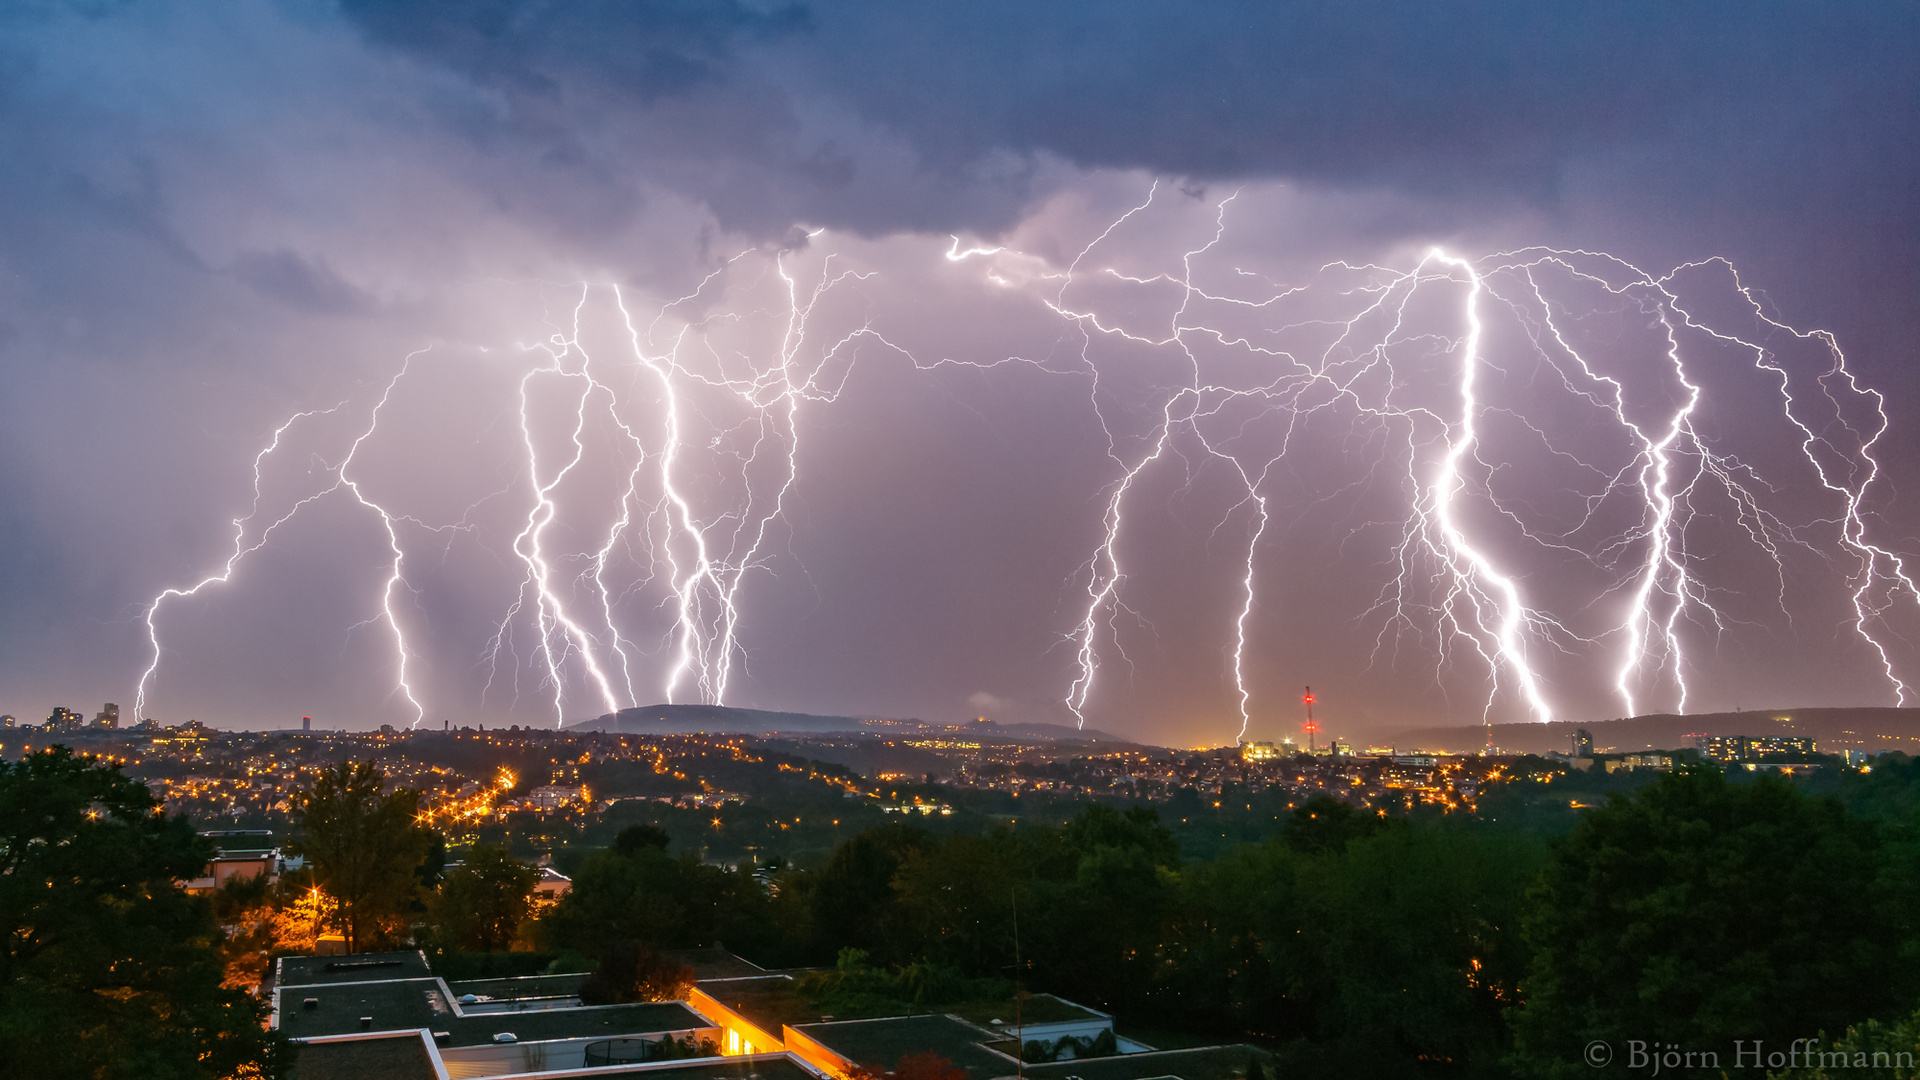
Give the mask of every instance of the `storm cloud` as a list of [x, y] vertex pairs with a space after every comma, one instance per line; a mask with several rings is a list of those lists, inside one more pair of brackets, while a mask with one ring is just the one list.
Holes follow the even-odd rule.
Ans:
[[[449, 715], [548, 720], [542, 691], [483, 694], [485, 632], [500, 615], [488, 575], [515, 555], [476, 538], [519, 515], [512, 358], [555, 333], [589, 281], [656, 310], [727, 266], [720, 299], [766, 305], [774, 256], [815, 274], [829, 254], [867, 274], [822, 308], [822, 327], [871, 328], [920, 357], [955, 361], [931, 374], [869, 340], [838, 404], [811, 413], [814, 481], [801, 485], [759, 593], [740, 705], [955, 717], [987, 702], [1012, 718], [1061, 720], [1075, 602], [1111, 467], [1082, 382], [964, 367], [1014, 355], [1064, 366], [1083, 342], [1058, 320], [938, 271], [950, 247], [1014, 245], [1040, 261], [993, 272], [1055, 274], [1159, 179], [1160, 201], [1114, 242], [1113, 264], [1139, 276], [1180, 272], [1180, 255], [1206, 242], [1220, 200], [1246, 189], [1212, 269], [1304, 281], [1331, 259], [1404, 261], [1435, 242], [1478, 253], [1535, 243], [1613, 251], [1651, 269], [1725, 255], [1782, 322], [1831, 329], [1898, 425], [1878, 444], [1887, 484], [1876, 522], [1903, 552], [1920, 549], [1901, 488], [1915, 482], [1920, 358], [1920, 10], [1909, 4], [1167, 3], [385, 2], [41, 3], [0, 14], [0, 390], [9, 406], [0, 451], [0, 711], [39, 717], [54, 705], [126, 699], [148, 656], [142, 613], [156, 592], [219, 571], [253, 496], [255, 456], [287, 416], [340, 408], [293, 429], [286, 459], [272, 459], [263, 507], [338, 464], [364, 412], [408, 355], [427, 352], [397, 404], [407, 429], [368, 444], [369, 476], [417, 499], [423, 521], [466, 527], [409, 535], [421, 666]], [[174, 608], [181, 649], [156, 716], [239, 723], [310, 712], [357, 725], [405, 718], [383, 673], [391, 647], [363, 622], [384, 549], [361, 508], [329, 498], [205, 604]], [[1165, 738], [1220, 737], [1232, 699], [1221, 679], [1217, 568], [1142, 584], [1157, 641], [1096, 726]], [[1261, 664], [1270, 699], [1307, 669], [1333, 670], [1376, 725], [1475, 713], [1421, 676], [1317, 654], [1285, 614], [1307, 598], [1274, 596]], [[1881, 701], [1882, 689], [1857, 680], [1860, 652], [1827, 611], [1823, 623], [1729, 649], [1730, 662], [1800, 674], [1821, 702]], [[1220, 553], [1175, 531], [1147, 544], [1174, 565]], [[1326, 560], [1318, 540], [1279, 538], [1276, 561]], [[1165, 297], [1099, 294], [1148, 325]], [[612, 321], [598, 325], [600, 356], [622, 347]]]

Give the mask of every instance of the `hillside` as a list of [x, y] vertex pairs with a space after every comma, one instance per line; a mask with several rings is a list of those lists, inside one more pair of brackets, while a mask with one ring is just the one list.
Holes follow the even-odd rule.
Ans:
[[663, 704], [627, 709], [568, 726], [571, 730], [647, 734], [751, 734], [755, 735], [854, 734], [914, 738], [963, 732], [970, 737], [1020, 742], [1124, 742], [1105, 732], [1046, 724], [1001, 724], [988, 719], [947, 726], [913, 719], [856, 718], [696, 704]]

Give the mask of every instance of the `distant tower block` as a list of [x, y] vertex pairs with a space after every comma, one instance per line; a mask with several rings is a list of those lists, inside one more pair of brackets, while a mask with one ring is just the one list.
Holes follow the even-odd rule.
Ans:
[[117, 730], [119, 725], [119, 709], [116, 703], [106, 702], [102, 710], [96, 714], [93, 724], [95, 728], [106, 730]]
[[301, 730], [304, 732], [311, 732], [312, 728], [312, 717], [309, 715], [303, 715], [302, 719], [302, 726]]
[[1571, 744], [1572, 756], [1578, 758], [1590, 758], [1593, 754], [1593, 740], [1589, 731], [1583, 728], [1575, 730], [1571, 738]]

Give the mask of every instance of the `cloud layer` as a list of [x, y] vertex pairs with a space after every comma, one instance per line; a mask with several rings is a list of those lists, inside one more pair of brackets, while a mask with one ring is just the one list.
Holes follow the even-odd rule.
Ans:
[[[1915, 383], [1920, 19], [1911, 5], [1237, 4], [284, 3], [270, 4], [31, 4], [0, 17], [0, 232], [0, 391], [11, 404], [0, 468], [0, 711], [42, 716], [53, 704], [126, 699], [146, 656], [140, 610], [156, 591], [218, 570], [252, 491], [254, 455], [287, 415], [374, 396], [409, 352], [448, 358], [408, 409], [434, 441], [381, 446], [393, 476], [414, 476], [422, 500], [450, 485], [401, 466], [457, 444], [486, 473], [423, 521], [459, 522], [468, 502], [526, 482], [507, 440], [516, 363], [564, 321], [578, 282], [618, 285], [655, 306], [683, 295], [740, 251], [815, 267], [828, 250], [878, 276], [846, 291], [843, 330], [872, 324], [926, 357], [1071, 356], [1079, 335], [1041, 309], [1006, 306], [939, 257], [950, 245], [1017, 246], [1034, 260], [995, 271], [1057, 273], [1154, 180], [1203, 211], [1242, 185], [1252, 192], [1217, 263], [1297, 281], [1327, 259], [1406, 260], [1434, 241], [1481, 253], [1533, 242], [1614, 250], [1652, 267], [1730, 255], [1787, 322], [1832, 328], [1896, 416], [1920, 417]], [[844, 402], [819, 414], [820, 482], [803, 490], [763, 600], [742, 704], [945, 716], [988, 698], [1023, 718], [1059, 718], [1078, 568], [1113, 464], [1089, 434], [1085, 387], [1070, 380], [945, 372], [931, 379], [872, 347]], [[363, 621], [382, 546], [352, 506], [327, 507], [211, 607], [180, 614], [183, 650], [161, 718], [232, 721], [330, 711], [374, 724], [403, 713], [379, 674], [389, 648]], [[1159, 602], [1167, 659], [1143, 658], [1136, 696], [1109, 699], [1099, 727], [1216, 738], [1231, 718], [1210, 585]], [[530, 685], [525, 716], [476, 690], [488, 675], [472, 631], [498, 615], [478, 567], [513, 553], [423, 532], [418, 626], [455, 713], [532, 719], [548, 708]], [[1328, 655], [1380, 724], [1472, 709], [1417, 677], [1385, 677]], [[1174, 273], [1207, 226], [1205, 213], [1138, 219], [1111, 266]], [[1298, 680], [1290, 601], [1274, 597], [1268, 696]], [[1768, 658], [1860, 657], [1830, 613]], [[1920, 445], [1903, 427], [1881, 443], [1893, 487], [1912, 482]], [[279, 481], [324, 476], [341, 451], [317, 432]], [[1882, 507], [1891, 536], [1913, 536], [1916, 522], [1898, 500]]]

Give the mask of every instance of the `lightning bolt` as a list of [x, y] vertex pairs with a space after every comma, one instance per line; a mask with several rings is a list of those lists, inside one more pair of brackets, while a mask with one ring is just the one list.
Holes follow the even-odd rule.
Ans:
[[260, 531], [250, 543], [247, 539], [247, 526], [258, 514], [262, 499], [263, 465], [279, 448], [288, 431], [301, 420], [333, 413], [347, 406], [345, 401], [328, 409], [297, 412], [278, 426], [253, 461], [253, 497], [249, 513], [233, 520], [234, 547], [220, 570], [189, 587], [164, 589], [147, 606], [143, 617], [152, 655], [136, 686], [134, 715], [144, 717], [149, 686], [156, 678], [162, 655], [157, 619], [161, 607], [167, 600], [193, 597], [209, 587], [231, 583], [245, 557], [267, 545], [274, 533], [295, 519], [304, 508], [343, 490], [380, 519], [392, 558], [389, 572], [380, 592], [380, 614], [367, 621], [384, 621], [394, 637], [396, 666], [396, 692], [405, 698], [414, 713], [414, 726], [424, 719], [425, 710], [408, 680], [408, 664], [412, 654], [393, 604], [395, 590], [404, 586], [402, 571], [404, 556], [395, 522], [399, 520], [425, 525], [416, 519], [393, 514], [367, 496], [349, 471], [362, 446], [377, 430], [380, 413], [419, 352], [409, 354], [369, 411], [368, 423], [352, 441], [339, 463], [323, 470], [334, 482], [295, 501], [291, 508]]
[[[525, 578], [489, 644], [490, 659], [497, 663], [500, 648], [508, 632], [508, 624], [532, 604], [537, 632], [537, 651], [546, 671], [546, 685], [552, 690], [556, 727], [564, 724], [566, 678], [561, 668], [568, 657], [577, 654], [605, 709], [611, 713], [622, 707], [598, 655], [598, 643], [571, 614], [554, 584], [554, 567], [544, 544], [545, 534], [561, 511], [553, 493], [581, 463], [587, 453], [583, 435], [587, 427], [589, 402], [606, 390], [589, 371], [590, 359], [579, 343], [579, 314], [588, 302], [590, 290], [583, 288], [574, 310], [572, 331], [538, 347], [551, 361], [529, 368], [519, 381], [518, 418], [532, 498], [523, 529], [512, 539], [511, 550], [525, 565]], [[534, 422], [530, 414], [530, 386], [543, 374], [580, 384], [569, 435], [572, 454], [543, 480]], [[567, 360], [578, 356], [578, 368], [569, 371]], [[603, 609], [611, 606], [602, 592]]]
[[[1859, 386], [1831, 334], [1796, 330], [1767, 316], [1744, 284], [1735, 284], [1761, 328], [1826, 345], [1833, 365], [1819, 380], [1838, 417], [1844, 409], [1831, 388], [1871, 404], [1873, 422], [1854, 436], [1852, 448], [1836, 446], [1798, 413], [1789, 375], [1765, 344], [1709, 325], [1690, 314], [1673, 285], [1696, 262], [1657, 277], [1604, 253], [1536, 248], [1471, 260], [1436, 249], [1410, 271], [1333, 262], [1318, 272], [1366, 274], [1362, 284], [1336, 292], [1363, 301], [1357, 313], [1265, 327], [1271, 337], [1331, 324], [1340, 335], [1316, 356], [1267, 346], [1208, 321], [1186, 318], [1199, 304], [1266, 312], [1314, 286], [1289, 287], [1252, 299], [1196, 286], [1194, 262], [1218, 242], [1230, 197], [1218, 204], [1215, 233], [1205, 245], [1184, 254], [1181, 274], [1141, 277], [1105, 270], [1116, 281], [1176, 284], [1183, 297], [1163, 333], [1123, 330], [1120, 318], [1065, 299], [1095, 250], [1155, 202], [1158, 188], [1111, 223], [1068, 263], [1058, 291], [1035, 299], [1085, 333], [1084, 364], [1096, 389], [1100, 372], [1090, 347], [1099, 338], [1179, 350], [1194, 374], [1163, 400], [1147, 451], [1124, 460], [1095, 390], [1093, 403], [1120, 471], [1106, 498], [1099, 539], [1085, 568], [1086, 602], [1073, 635], [1075, 672], [1063, 703], [1083, 725], [1107, 648], [1127, 660], [1119, 625], [1127, 576], [1118, 553], [1127, 529], [1127, 500], [1151, 471], [1177, 457], [1176, 440], [1190, 439], [1207, 455], [1232, 464], [1256, 516], [1240, 579], [1244, 597], [1230, 625], [1231, 674], [1244, 738], [1253, 708], [1245, 658], [1256, 600], [1256, 553], [1271, 521], [1267, 479], [1284, 457], [1238, 451], [1226, 439], [1202, 426], [1225, 410], [1201, 405], [1210, 398], [1262, 401], [1284, 426], [1289, 444], [1306, 421], [1343, 405], [1350, 417], [1402, 432], [1401, 485], [1411, 493], [1392, 580], [1371, 613], [1388, 615], [1386, 625], [1436, 633], [1437, 677], [1451, 666], [1451, 643], [1465, 644], [1485, 670], [1489, 722], [1504, 680], [1535, 720], [1555, 716], [1536, 656], [1613, 643], [1614, 687], [1628, 715], [1636, 714], [1649, 665], [1671, 683], [1678, 711], [1688, 704], [1689, 626], [1724, 634], [1731, 624], [1699, 572], [1687, 540], [1710, 494], [1726, 499], [1744, 533], [1777, 570], [1780, 609], [1786, 616], [1787, 548], [1824, 552], [1809, 531], [1816, 521], [1792, 525], [1765, 505], [1775, 486], [1738, 458], [1715, 449], [1694, 423], [1707, 390], [1690, 375], [1682, 333], [1698, 331], [1751, 350], [1757, 366], [1776, 375], [1786, 418], [1801, 434], [1804, 455], [1822, 487], [1841, 498], [1838, 541], [1856, 565], [1849, 583], [1854, 629], [1878, 659], [1897, 703], [1907, 701], [1884, 621], [1893, 605], [1920, 597], [1901, 552], [1870, 537], [1869, 490], [1883, 472], [1872, 450], [1888, 426], [1882, 395]], [[1479, 399], [1478, 382], [1485, 367], [1483, 305], [1491, 299], [1505, 305], [1573, 399], [1603, 411], [1635, 448], [1629, 463], [1604, 470], [1556, 448], [1541, 427], [1515, 416], [1550, 452], [1605, 480], [1582, 519], [1560, 533], [1536, 529], [1489, 485], [1500, 466], [1482, 459], [1479, 427], [1484, 415], [1513, 412]], [[1601, 371], [1565, 334], [1537, 272], [1549, 269], [1598, 285], [1648, 316], [1664, 337], [1663, 358], [1680, 394], [1665, 414], [1649, 424], [1630, 415], [1627, 384]], [[1537, 545], [1615, 572], [1625, 600], [1615, 627], [1582, 633], [1527, 601], [1523, 581], [1466, 520], [1466, 497]], [[1437, 401], [1408, 403], [1394, 349], [1422, 339], [1438, 342], [1451, 364], [1457, 407], [1445, 416]], [[1235, 388], [1203, 382], [1195, 349], [1202, 342], [1273, 362], [1272, 380]], [[1408, 331], [1408, 312], [1416, 293], [1456, 279], [1467, 285], [1455, 309], [1463, 332]], [[1603, 505], [1637, 501], [1640, 521], [1625, 532], [1579, 544]], [[969, 246], [955, 236], [947, 259], [990, 261], [1006, 247]], [[1422, 480], [1423, 450], [1433, 461]]]
[[[1059, 643], [1066, 656], [1062, 705], [1082, 726], [1103, 708], [1108, 665], [1132, 666], [1128, 642], [1154, 627], [1128, 584], [1139, 574], [1166, 572], [1128, 555], [1142, 500], [1165, 485], [1197, 499], [1202, 475], [1218, 479], [1203, 519], [1211, 543], [1230, 534], [1233, 600], [1220, 621], [1221, 670], [1242, 740], [1267, 708], [1261, 682], [1271, 608], [1262, 598], [1273, 546], [1309, 521], [1349, 515], [1340, 550], [1374, 551], [1381, 586], [1354, 621], [1372, 634], [1374, 662], [1397, 665], [1408, 648], [1431, 662], [1436, 690], [1466, 685], [1487, 723], [1503, 709], [1546, 721], [1557, 715], [1558, 664], [1598, 663], [1628, 716], [1655, 702], [1684, 711], [1719, 639], [1742, 630], [1738, 584], [1715, 580], [1703, 537], [1728, 522], [1776, 580], [1774, 604], [1790, 625], [1789, 586], [1811, 562], [1840, 577], [1854, 635], [1876, 659], [1894, 701], [1907, 703], [1907, 650], [1892, 621], [1897, 610], [1920, 612], [1920, 586], [1874, 513], [1886, 484], [1876, 450], [1889, 425], [1884, 396], [1860, 383], [1830, 332], [1799, 330], [1771, 316], [1725, 260], [1703, 260], [1654, 275], [1606, 253], [1531, 247], [1473, 258], [1435, 247], [1396, 266], [1331, 261], [1288, 284], [1231, 263], [1238, 192], [1205, 204], [1206, 224], [1189, 243], [1165, 244], [1191, 210], [1157, 184], [1056, 261], [1001, 241], [924, 248], [927, 261], [1013, 296], [1062, 326], [1064, 347], [1040, 357], [921, 358], [882, 328], [888, 314], [828, 302], [875, 278], [821, 229], [783, 250], [745, 249], [711, 267], [681, 295], [650, 299], [627, 285], [582, 283], [517, 380], [517, 495], [526, 508], [500, 549], [519, 575], [483, 649], [483, 702], [502, 669], [535, 671], [558, 723], [582, 700], [611, 713], [650, 697], [725, 704], [749, 674], [753, 582], [787, 560], [804, 573], [784, 522], [802, 482], [803, 436], [811, 413], [834, 406], [868, 351], [901, 358], [929, 379], [949, 368], [1023, 371], [1082, 384], [1109, 463]], [[151, 656], [136, 689], [136, 715], [145, 709], [160, 668], [162, 608], [235, 583], [244, 562], [316, 500], [344, 492], [381, 524], [391, 554], [373, 617], [392, 634], [397, 693], [424, 719], [401, 610], [410, 530], [472, 534], [471, 517], [435, 527], [368, 494], [361, 458], [413, 356], [370, 405], [366, 425], [291, 508], [266, 523], [266, 466], [298, 425], [349, 406], [293, 414], [253, 458], [253, 496], [218, 572], [157, 594], [144, 610]], [[1721, 374], [1705, 374], [1716, 350], [1742, 352], [1779, 400], [1807, 473], [1771, 476], [1709, 435]], [[607, 309], [624, 347], [588, 350], [586, 324]], [[1601, 583], [1579, 603], [1546, 567], [1564, 564]], [[1796, 517], [1781, 509], [1781, 491], [1818, 491], [1821, 509]], [[1743, 326], [1708, 316], [1706, 296], [1738, 296]], [[1544, 475], [1566, 478], [1546, 511], [1526, 483]], [[1822, 349], [1825, 369], [1809, 375], [1789, 351]]]

